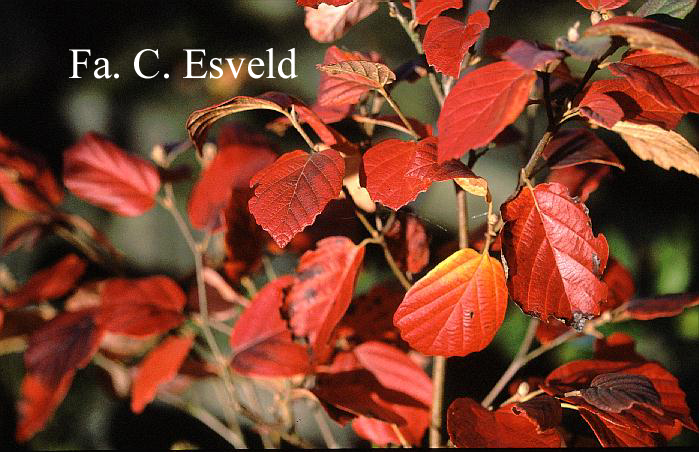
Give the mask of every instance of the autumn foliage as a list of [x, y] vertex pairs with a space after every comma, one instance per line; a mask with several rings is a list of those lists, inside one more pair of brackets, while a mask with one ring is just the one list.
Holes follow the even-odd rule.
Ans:
[[[618, 134], [634, 154], [665, 169], [699, 175], [699, 151], [675, 129], [685, 114], [699, 112], [699, 46], [693, 37], [663, 19], [672, 16], [680, 20], [692, 7], [673, 8], [670, 1], [650, 0], [634, 14], [625, 16], [627, 1], [576, 1], [592, 13], [593, 22], [549, 44], [488, 35], [491, 18], [508, 12], [494, 0], [489, 11], [470, 11], [466, 0], [427, 0], [381, 3], [374, 0], [299, 0], [311, 38], [324, 43], [335, 42], [368, 15], [389, 13], [401, 22], [420, 54], [407, 70], [392, 70], [379, 54], [330, 46], [317, 67], [321, 80], [313, 103], [280, 92], [250, 93], [192, 112], [184, 125], [191, 141], [174, 150], [157, 146], [150, 161], [136, 156], [95, 132], [86, 134], [64, 152], [61, 182], [41, 159], [0, 135], [0, 190], [6, 203], [33, 216], [4, 239], [3, 253], [57, 234], [75, 248], [12, 290], [0, 293], [0, 327], [8, 329], [18, 312], [41, 312], [38, 324], [17, 334], [27, 340], [16, 439], [26, 441], [43, 428], [68, 391], [76, 372], [94, 362], [127, 376], [132, 411], [139, 413], [156, 398], [171, 403], [184, 387], [199, 379], [220, 379], [229, 442], [244, 446], [238, 416], [252, 422], [254, 432], [280, 444], [308, 445], [281, 416], [295, 398], [308, 399], [341, 426], [350, 423], [358, 436], [378, 445], [432, 445], [467, 447], [561, 447], [571, 438], [562, 411], [570, 409], [585, 422], [602, 446], [660, 446], [686, 429], [697, 431], [680, 382], [657, 362], [636, 352], [632, 336], [603, 335], [597, 328], [605, 324], [675, 316], [699, 303], [697, 294], [674, 294], [638, 299], [631, 273], [611, 255], [606, 237], [596, 231], [585, 203], [606, 178], [625, 169], [600, 129]], [[98, 229], [61, 209], [65, 190], [81, 200], [118, 216], [134, 217], [159, 207], [172, 213], [193, 256], [193, 274], [188, 278], [134, 273]], [[530, 333], [500, 385], [482, 403], [469, 396], [442, 403], [443, 376], [427, 374], [428, 357], [462, 357], [488, 348], [504, 322], [509, 300], [531, 319]], [[484, 227], [469, 242], [468, 217], [460, 223], [449, 252], [430, 248], [430, 229], [414, 211], [413, 202], [433, 185], [447, 181], [457, 190], [457, 215], [465, 215], [464, 198], [475, 197], [487, 210]], [[526, 143], [521, 118], [533, 107], [546, 115], [547, 129], [533, 140], [508, 199], [495, 199], [476, 164], [506, 142]], [[572, 361], [522, 386], [506, 400], [497, 396], [528, 358], [533, 338], [539, 341], [538, 354], [580, 335], [596, 336], [595, 358]], [[431, 125], [406, 117], [392, 96], [393, 87], [428, 78], [441, 109]], [[228, 121], [233, 114], [261, 110], [271, 119], [267, 128], [281, 135], [300, 133], [305, 147], [277, 149], [264, 131]], [[238, 393], [244, 385], [261, 381], [273, 389], [276, 405], [263, 408], [240, 403]], [[195, 180], [184, 215], [177, 208], [174, 187], [183, 177]], [[174, 162], [184, 150], [195, 154], [202, 170], [178, 172]], [[298, 261], [290, 274], [276, 275], [268, 257], [283, 255]], [[345, 235], [323, 227], [333, 217], [365, 228]], [[364, 267], [377, 264], [393, 275], [386, 281], [362, 280]], [[129, 340], [140, 344], [138, 351], [120, 350], [113, 344]], [[572, 59], [590, 66], [584, 75], [568, 68]], [[220, 237], [224, 255], [214, 257], [209, 244]], [[605, 66], [612, 78], [595, 76]]]

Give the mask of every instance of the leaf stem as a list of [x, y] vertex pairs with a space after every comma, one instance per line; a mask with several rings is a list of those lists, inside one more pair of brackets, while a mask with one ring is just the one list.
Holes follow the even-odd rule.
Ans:
[[398, 106], [383, 87], [378, 90], [378, 91], [386, 100], [392, 108], [395, 111], [414, 139], [419, 140], [419, 135], [415, 131], [410, 123], [404, 115]]
[[506, 370], [490, 391], [486, 396], [481, 403], [482, 406], [488, 408], [521, 367], [525, 365], [529, 361], [527, 353], [535, 336], [539, 323], [538, 319], [532, 317], [524, 337], [514, 358]]
[[290, 121], [293, 126], [302, 137], [313, 152], [316, 150], [316, 145], [305, 132], [302, 127], [298, 121], [296, 111], [294, 105], [292, 105], [290, 113], [286, 115]]
[[313, 415], [324, 441], [327, 448], [332, 449], [336, 449], [340, 448], [340, 446], [335, 439], [328, 423], [320, 406], [316, 406]]
[[354, 121], [358, 123], [379, 125], [385, 127], [394, 129], [412, 136], [410, 130], [398, 124], [392, 122], [368, 117], [360, 115], [355, 114], [351, 116]]

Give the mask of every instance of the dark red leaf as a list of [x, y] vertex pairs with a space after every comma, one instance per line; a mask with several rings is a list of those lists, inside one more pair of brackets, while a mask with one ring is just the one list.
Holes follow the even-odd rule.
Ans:
[[562, 409], [559, 401], [552, 397], [546, 394], [542, 394], [524, 402], [520, 402], [511, 407], [512, 410], [515, 414], [524, 416], [537, 425], [537, 432], [541, 433], [549, 429], [554, 428], [560, 425], [562, 420]]
[[674, 129], [682, 118], [683, 113], [673, 107], [667, 107], [657, 101], [647, 93], [636, 90], [624, 79], [612, 79], [608, 80], [601, 80], [593, 82], [580, 102], [582, 104], [587, 102], [585, 98], [589, 96], [595, 96], [600, 93], [604, 94], [614, 99], [624, 112], [622, 120], [640, 124], [653, 124], [666, 129]]
[[580, 410], [580, 415], [589, 425], [602, 446], [605, 447], [656, 447], [664, 445], [666, 443], [660, 434], [656, 433], [651, 433], [635, 429], [626, 428], [607, 421], [586, 410]]
[[163, 383], [170, 381], [176, 376], [180, 367], [184, 361], [195, 339], [191, 336], [182, 337], [170, 336], [153, 349], [149, 353], [141, 362], [132, 383], [131, 390], [131, 408], [134, 413], [139, 413], [155, 398], [158, 386]]
[[[205, 266], [202, 270], [202, 275], [204, 282], [207, 301], [207, 308], [209, 316], [214, 319], [224, 321], [234, 316], [237, 308], [248, 303], [247, 299], [235, 291], [224, 279], [217, 271]], [[200, 312], [200, 308], [198, 292], [196, 281], [193, 281], [189, 288], [186, 309], [195, 312]]]
[[72, 383], [74, 372], [70, 372], [64, 375], [58, 384], [54, 386], [50, 386], [46, 384], [39, 378], [30, 374], [25, 375], [21, 387], [21, 398], [18, 403], [18, 407], [19, 421], [17, 427], [16, 436], [17, 442], [25, 442], [32, 438], [36, 432], [40, 431], [51, 417], [55, 410], [65, 397]]
[[48, 387], [58, 387], [65, 376], [87, 365], [98, 348], [103, 335], [104, 331], [95, 324], [95, 309], [86, 309], [81, 311], [71, 312], [64, 312], [42, 326], [30, 336], [24, 358], [27, 372], [39, 379]]
[[218, 152], [214, 158], [204, 170], [193, 188], [189, 199], [188, 210], [190, 222], [195, 228], [216, 231], [222, 227], [221, 214], [230, 201], [233, 190], [242, 189], [247, 192], [249, 185], [250, 178], [258, 172], [272, 163], [276, 157], [265, 137], [251, 132], [246, 128], [240, 125], [227, 127], [220, 140]]
[[447, 428], [452, 443], [457, 447], [508, 447], [521, 448], [544, 447], [560, 447], [563, 443], [559, 433], [554, 429], [550, 429], [542, 433], [537, 433], [537, 425], [525, 416], [519, 416], [512, 411], [511, 405], [504, 406], [494, 412], [485, 409], [472, 399], [466, 398], [458, 398], [450, 405], [447, 412]]
[[237, 321], [231, 334], [230, 341], [234, 354], [231, 364], [234, 370], [242, 375], [275, 377], [280, 376], [288, 376], [306, 373], [310, 371], [309, 357], [305, 347], [293, 342], [291, 333], [286, 322], [282, 319], [281, 310], [285, 294], [293, 283], [293, 277], [287, 275], [279, 278], [267, 284], [255, 297]]
[[483, 349], [490, 343], [503, 321], [507, 303], [507, 289], [505, 285], [505, 275], [499, 261], [491, 257], [487, 253], [481, 254], [471, 249], [464, 249], [457, 252], [439, 264], [413, 285], [406, 295], [394, 316], [394, 324], [400, 329], [402, 338], [418, 351], [425, 354], [448, 356], [463, 356]]
[[660, 405], [660, 397], [648, 378], [641, 375], [631, 375], [620, 373], [598, 374], [593, 378], [588, 388], [581, 389], [580, 393], [583, 399], [592, 405], [605, 411], [617, 413], [630, 408], [635, 404], [644, 404], [656, 407]]
[[544, 150], [543, 157], [547, 160], [550, 167], [555, 169], [588, 163], [595, 163], [615, 166], [623, 170], [623, 166], [616, 156], [606, 144], [591, 131], [585, 128], [559, 130]]
[[18, 309], [33, 303], [62, 297], [72, 290], [87, 268], [87, 263], [76, 254], [69, 254], [50, 267], [41, 270], [32, 275], [28, 282], [11, 294], [0, 297], [0, 306], [6, 309]]
[[417, 23], [424, 25], [441, 14], [445, 10], [453, 8], [460, 9], [463, 5], [463, 0], [423, 0], [416, 2], [416, 8], [415, 12]]
[[579, 4], [585, 8], [590, 10], [603, 11], [612, 10], [618, 8], [627, 4], [629, 0], [576, 0]]
[[438, 163], [454, 158], [459, 158], [469, 150], [487, 145], [508, 125], [515, 121], [525, 106], [537, 76], [531, 71], [524, 69], [516, 63], [503, 61], [490, 64], [467, 74], [457, 82], [447, 97], [438, 120], [439, 140]]
[[326, 238], [318, 242], [316, 250], [304, 253], [299, 263], [293, 285], [286, 299], [291, 327], [295, 336], [306, 337], [314, 353], [314, 359], [318, 362], [323, 362], [334, 345], [329, 342], [333, 331], [345, 313], [351, 301], [356, 281], [363, 260], [365, 248], [356, 245], [346, 237], [335, 236]]
[[549, 322], [544, 321], [540, 322], [537, 328], [536, 334], [536, 338], [540, 344], [546, 344], [550, 342], [562, 334], [570, 330], [570, 327], [559, 321], [554, 319], [549, 319]]
[[171, 278], [164, 276], [153, 276], [137, 279], [113, 278], [105, 281], [100, 298], [101, 304], [97, 318], [98, 324], [110, 332], [139, 337], [165, 332], [179, 325], [184, 321], [183, 308], [186, 302], [186, 296], [180, 287]]
[[610, 167], [606, 165], [592, 164], [585, 163], [580, 165], [570, 166], [564, 168], [552, 169], [547, 178], [547, 182], [560, 184], [564, 186], [568, 189], [570, 196], [580, 200], [580, 202], [586, 202], [591, 193], [597, 189], [603, 180], [607, 178], [611, 172]]
[[253, 192], [249, 188], [233, 190], [232, 195], [224, 213], [225, 227], [225, 235], [224, 239], [226, 256], [224, 263], [224, 269], [228, 278], [233, 281], [237, 281], [242, 276], [253, 272], [258, 269], [266, 244], [271, 242], [270, 238], [258, 224], [250, 213], [248, 206]]
[[424, 225], [416, 216], [399, 212], [398, 218], [393, 224], [391, 228], [385, 234], [385, 239], [393, 257], [401, 270], [413, 273], [418, 273], [429, 263], [429, 245], [426, 230]]
[[0, 133], [0, 192], [7, 203], [16, 209], [41, 212], [49, 212], [62, 201], [63, 194], [45, 160], [39, 155], [17, 145]]
[[524, 40], [516, 40], [502, 55], [502, 59], [516, 63], [523, 68], [531, 70], [536, 70], [545, 71], [547, 64], [557, 60], [562, 60], [564, 56], [562, 52], [540, 48], [534, 44]]
[[51, 231], [56, 221], [54, 217], [47, 215], [38, 215], [14, 227], [5, 233], [0, 248], [0, 254], [6, 254], [23, 247], [28, 250], [33, 249], [37, 242], [42, 238], [48, 235]]
[[643, 357], [637, 354], [635, 350], [635, 342], [633, 338], [625, 333], [616, 332], [604, 338], [599, 338], [595, 340], [594, 351], [594, 357], [596, 360], [617, 361], [647, 361]]
[[332, 148], [311, 154], [298, 150], [282, 155], [271, 165], [256, 174], [249, 183], [256, 190], [249, 202], [249, 208], [256, 220], [274, 239], [279, 246], [283, 247], [299, 232], [312, 223], [330, 200], [337, 198], [341, 190], [345, 167], [343, 157]]
[[437, 137], [429, 137], [419, 141], [403, 141], [396, 139], [385, 140], [369, 149], [363, 156], [363, 163], [360, 178], [374, 201], [380, 202], [386, 206], [396, 210], [417, 198], [418, 194], [428, 189], [433, 182], [462, 178], [473, 180], [475, 184], [486, 186], [486, 182], [477, 176], [463, 163], [448, 161], [438, 164], [438, 152]]
[[644, 299], [632, 299], [629, 304], [627, 311], [630, 317], [639, 320], [649, 320], [664, 317], [670, 317], [681, 314], [684, 309], [694, 306], [699, 305], [699, 294], [695, 293], [684, 293], [682, 294], [676, 294]]
[[468, 17], [466, 24], [450, 17], [440, 16], [431, 21], [428, 27], [423, 40], [423, 47], [428, 63], [438, 71], [455, 78], [458, 78], [464, 56], [468, 53], [468, 49], [477, 42], [482, 31], [490, 26], [490, 19], [486, 11], [476, 11]]
[[619, 261], [610, 256], [606, 269], [601, 280], [606, 283], [609, 289], [607, 299], [603, 304], [603, 311], [614, 309], [632, 298], [635, 292], [635, 285], [631, 273]]
[[306, 8], [305, 25], [308, 30], [311, 37], [315, 40], [322, 43], [329, 43], [341, 38], [353, 26], [376, 11], [378, 7], [378, 0], [362, 0], [348, 3], [336, 2], [339, 6], [333, 6], [326, 4], [316, 5], [316, 9]]
[[[682, 425], [697, 432], [697, 427], [690, 417], [684, 394], [675, 377], [657, 363], [652, 362], [605, 361], [597, 360], [582, 360], [571, 362], [558, 368], [548, 375], [542, 388], [546, 392], [593, 414], [602, 419], [605, 424], [611, 423], [619, 427], [637, 432], [660, 433], [668, 440], [678, 434]], [[649, 380], [660, 397], [659, 406], [647, 403], [639, 403], [618, 413], [597, 407], [584, 400], [576, 392], [590, 387], [593, 381], [598, 375], [611, 373], [642, 376]]]
[[619, 121], [624, 117], [624, 112], [618, 103], [611, 97], [605, 94], [599, 93], [588, 93], [581, 101], [579, 105], [579, 110], [581, 115], [598, 124], [610, 129]]
[[348, 310], [337, 329], [337, 336], [351, 343], [360, 343], [375, 340], [379, 340], [391, 344], [397, 345], [401, 343], [398, 331], [394, 326], [392, 320], [393, 315], [405, 295], [403, 291], [382, 285], [376, 285], [365, 295], [356, 298], [352, 301]]
[[685, 112], [699, 113], [699, 69], [683, 60], [670, 56], [657, 54], [643, 50], [633, 52], [627, 55], [619, 62], [609, 65], [610, 71], [615, 75], [624, 77], [631, 85], [635, 89], [646, 93], [665, 106]]
[[546, 320], [555, 317], [580, 329], [585, 320], [601, 313], [601, 304], [607, 297], [607, 285], [599, 280], [606, 266], [608, 255], [607, 241], [602, 235], [594, 236], [586, 209], [582, 204], [573, 200], [564, 186], [555, 184], [541, 184], [534, 188], [525, 185], [516, 197], [503, 205], [501, 211], [505, 221], [503, 246], [508, 268], [508, 287], [512, 298], [526, 313]]
[[155, 197], [160, 187], [160, 179], [156, 168], [149, 162], [126, 152], [112, 143], [93, 133], [88, 133], [82, 137], [80, 141], [64, 153], [64, 183], [75, 195], [91, 203], [118, 214], [126, 216], [137, 216], [149, 210], [155, 204]]

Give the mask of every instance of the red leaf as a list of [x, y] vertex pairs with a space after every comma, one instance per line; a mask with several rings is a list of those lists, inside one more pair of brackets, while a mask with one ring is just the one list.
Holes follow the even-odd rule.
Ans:
[[6, 202], [16, 209], [41, 212], [49, 212], [62, 201], [63, 191], [58, 185], [51, 171], [43, 158], [39, 155], [22, 148], [0, 134], [0, 190]]
[[470, 398], [458, 398], [450, 405], [447, 412], [447, 428], [451, 440], [456, 447], [497, 447], [504, 448], [561, 447], [563, 441], [556, 429], [550, 429], [542, 433], [537, 433], [537, 424], [525, 417], [513, 413], [510, 405], [503, 406], [495, 412], [489, 411]]
[[490, 26], [490, 19], [486, 11], [477, 11], [469, 16], [466, 24], [460, 21], [444, 16], [438, 17], [430, 22], [423, 40], [423, 47], [429, 64], [434, 66], [436, 70], [452, 77], [458, 78], [464, 56], [468, 53], [468, 49], [477, 42], [482, 31]]
[[293, 285], [286, 299], [291, 327], [295, 336], [307, 337], [317, 362], [323, 362], [334, 345], [329, 342], [333, 331], [345, 313], [351, 301], [356, 281], [364, 255], [364, 247], [357, 246], [346, 237], [337, 236], [326, 238], [318, 242], [316, 250], [307, 252], [301, 257]]
[[627, 4], [629, 0], [576, 0], [580, 5], [589, 10], [602, 11], [612, 10], [618, 8]]
[[568, 189], [570, 196], [578, 199], [582, 202], [586, 202], [591, 193], [597, 189], [603, 180], [607, 178], [611, 172], [610, 168], [606, 165], [590, 164], [585, 163], [580, 165], [552, 169], [547, 178], [547, 182], [560, 184], [564, 186]]
[[634, 89], [647, 93], [660, 103], [670, 108], [685, 112], [699, 113], [699, 69], [683, 60], [671, 56], [656, 54], [646, 51], [636, 51], [627, 55], [619, 62], [609, 66], [610, 71], [615, 75], [624, 77]]
[[75, 195], [91, 203], [118, 214], [126, 216], [137, 216], [149, 210], [155, 204], [155, 197], [160, 187], [160, 179], [157, 171], [151, 163], [127, 153], [112, 143], [91, 132], [82, 137], [80, 141], [64, 153], [64, 183]]
[[596, 360], [617, 361], [647, 361], [643, 357], [637, 354], [635, 350], [635, 342], [632, 337], [624, 333], [616, 332], [604, 338], [599, 338], [595, 340], [594, 349], [594, 357]]
[[232, 195], [224, 213], [225, 225], [225, 236], [224, 240], [226, 255], [224, 266], [225, 272], [230, 280], [237, 281], [243, 275], [251, 273], [258, 268], [266, 243], [270, 242], [270, 238], [256, 222], [248, 207], [253, 191], [248, 188], [243, 189], [234, 189]]
[[601, 304], [607, 297], [607, 285], [598, 280], [606, 266], [608, 255], [608, 245], [603, 235], [594, 236], [585, 206], [571, 199], [565, 186], [555, 184], [541, 184], [534, 188], [525, 185], [516, 197], [503, 205], [501, 209], [505, 221], [503, 246], [508, 268], [508, 286], [512, 299], [528, 314], [546, 320], [552, 316], [580, 329], [584, 320], [601, 313]]
[[587, 103], [586, 98], [602, 93], [614, 99], [624, 112], [623, 120], [639, 124], [653, 124], [668, 129], [674, 129], [682, 118], [683, 113], [673, 107], [667, 107], [657, 101], [647, 93], [636, 90], [624, 79], [597, 80], [591, 84], [580, 104]]
[[303, 151], [299, 150], [282, 155], [271, 165], [259, 172], [251, 179], [250, 186], [256, 190], [249, 202], [249, 208], [256, 220], [273, 238], [280, 247], [284, 247], [296, 234], [313, 222], [330, 200], [337, 198], [341, 190], [344, 173], [344, 160], [338, 152], [332, 149], [327, 149], [310, 155]]
[[[390, 408], [407, 421], [405, 426], [399, 427], [403, 436], [411, 445], [420, 445], [422, 437], [429, 424], [430, 409], [432, 396], [432, 382], [425, 372], [400, 350], [380, 342], [367, 342], [354, 349], [354, 353], [361, 365], [372, 373], [385, 388], [401, 392], [424, 404], [424, 408], [407, 405], [393, 404]], [[359, 436], [384, 446], [390, 443], [400, 445], [401, 443], [390, 424], [377, 420], [361, 416], [351, 424]]]
[[176, 376], [190, 349], [194, 340], [193, 336], [182, 337], [170, 336], [153, 349], [149, 353], [141, 362], [132, 383], [131, 390], [131, 408], [134, 413], [141, 413], [145, 407], [155, 398], [158, 386], [163, 383], [170, 381]]
[[69, 254], [52, 266], [41, 270], [32, 275], [28, 282], [13, 293], [5, 296], [0, 297], [0, 306], [6, 309], [18, 309], [36, 302], [62, 297], [74, 288], [77, 282], [85, 272], [87, 265], [85, 261], [75, 254]]
[[565, 55], [561, 52], [553, 50], [543, 49], [534, 44], [524, 40], [517, 40], [502, 54], [502, 59], [514, 62], [523, 68], [531, 70], [537, 70], [546, 71], [547, 64], [557, 60], [562, 60]]
[[429, 137], [419, 141], [403, 141], [396, 139], [385, 140], [367, 150], [363, 157], [363, 164], [360, 176], [372, 199], [396, 210], [417, 198], [418, 194], [428, 189], [433, 182], [462, 178], [475, 179], [484, 184], [483, 180], [475, 175], [467, 166], [460, 162], [452, 162], [438, 163], [438, 156], [437, 137]]
[[252, 176], [273, 162], [276, 157], [264, 136], [252, 133], [245, 127], [237, 125], [231, 126], [222, 133], [218, 152], [212, 161], [204, 170], [192, 190], [188, 205], [188, 213], [191, 224], [196, 228], [216, 231], [222, 226], [221, 213], [231, 199], [231, 194], [234, 189], [247, 189]]
[[80, 311], [63, 313], [43, 325], [30, 336], [24, 358], [28, 373], [39, 379], [48, 387], [58, 387], [65, 376], [87, 365], [98, 348], [103, 335], [104, 331], [95, 324], [95, 309], [87, 309]]
[[304, 374], [310, 371], [309, 357], [305, 347], [292, 341], [292, 336], [286, 322], [282, 319], [281, 310], [285, 293], [293, 282], [293, 278], [287, 274], [267, 284], [255, 297], [236, 322], [230, 337], [230, 344], [234, 352], [231, 364], [234, 370], [242, 375], [275, 377]]
[[485, 66], [467, 74], [458, 81], [447, 97], [438, 119], [439, 141], [438, 162], [460, 157], [469, 150], [487, 145], [491, 141], [508, 125], [515, 121], [526, 105], [532, 87], [537, 76], [531, 71], [522, 68], [515, 63], [503, 61]]
[[634, 299], [630, 301], [627, 311], [630, 317], [639, 320], [647, 320], [678, 315], [685, 309], [694, 306], [699, 305], [699, 294], [695, 293], [684, 293], [682, 294], [675, 294], [646, 299]]
[[48, 386], [39, 378], [30, 374], [25, 375], [21, 387], [21, 398], [18, 404], [19, 420], [16, 433], [16, 440], [19, 442], [25, 442], [32, 438], [36, 432], [40, 431], [51, 417], [56, 409], [64, 399], [72, 383], [74, 372], [69, 372], [54, 386]]
[[416, 8], [415, 12], [416, 18], [418, 24], [425, 25], [444, 11], [453, 8], [460, 9], [463, 5], [463, 0], [424, 0], [416, 2]]
[[589, 129], [581, 128], [575, 129], [567, 129], [559, 130], [544, 150], [543, 155], [551, 168], [562, 168], [589, 163], [595, 163], [615, 166], [623, 170], [623, 166], [611, 149]]
[[180, 325], [184, 320], [182, 311], [186, 301], [186, 296], [180, 287], [171, 278], [164, 276], [153, 276], [137, 279], [113, 278], [105, 281], [100, 297], [101, 304], [97, 318], [98, 324], [110, 332], [139, 337], [165, 332]]
[[378, 2], [375, 0], [357, 0], [346, 4], [337, 3], [342, 6], [331, 6], [327, 4], [316, 5], [316, 9], [306, 7], [305, 25], [308, 30], [311, 37], [315, 40], [322, 43], [329, 43], [341, 38], [353, 26], [373, 13], [378, 7]]
[[394, 324], [400, 329], [402, 338], [418, 351], [425, 354], [448, 356], [463, 356], [483, 349], [491, 342], [503, 321], [507, 304], [507, 289], [505, 285], [505, 276], [500, 262], [486, 254], [480, 254], [471, 249], [463, 249], [455, 253], [439, 264], [411, 287], [394, 316]]
[[608, 296], [603, 305], [603, 311], [611, 310], [631, 299], [635, 292], [635, 285], [631, 273], [619, 261], [612, 257], [610, 257], [601, 280], [606, 283], [608, 287]]
[[[369, 87], [349, 82], [341, 78], [334, 77], [325, 72], [321, 72], [317, 95], [317, 103], [322, 107], [352, 105], [358, 103], [362, 95], [369, 91]], [[374, 58], [370, 56], [357, 52], [346, 51], [334, 46], [332, 46], [327, 49], [322, 63], [324, 66], [338, 63], [342, 61], [371, 61], [378, 62], [378, 57]]]
[[398, 219], [388, 231], [385, 235], [387, 245], [394, 259], [402, 270], [412, 273], [418, 273], [429, 263], [429, 246], [428, 239], [424, 224], [414, 215], [401, 214], [399, 211]]
[[570, 327], [559, 321], [554, 319], [550, 319], [549, 321], [544, 321], [540, 322], [537, 328], [536, 333], [536, 338], [540, 344], [546, 344], [550, 342], [562, 334], [570, 330]]
[[626, 40], [631, 48], [638, 49], [646, 49], [652, 52], [663, 54], [679, 58], [699, 67], [699, 46], [693, 37], [682, 30], [651, 19], [631, 16], [617, 16], [601, 22], [586, 29], [583, 36], [621, 36]]
[[599, 417], [592, 413], [585, 410], [580, 410], [580, 415], [589, 425], [602, 446], [605, 447], [656, 447], [665, 445], [661, 435], [619, 426], [613, 423]]
[[617, 102], [611, 97], [605, 94], [599, 93], [588, 93], [579, 104], [580, 114], [590, 120], [607, 128], [611, 128], [624, 117], [624, 112]]
[[309, 7], [316, 8], [321, 4], [325, 4], [335, 6], [341, 6], [349, 3], [354, 0], [296, 0], [297, 5], [301, 6], [305, 6]]

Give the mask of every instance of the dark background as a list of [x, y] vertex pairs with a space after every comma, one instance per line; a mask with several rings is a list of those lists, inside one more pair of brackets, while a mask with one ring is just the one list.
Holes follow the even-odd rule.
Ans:
[[[285, 91], [312, 103], [318, 79], [315, 64], [320, 63], [327, 45], [313, 42], [303, 25], [303, 12], [290, 0], [259, 0], [218, 2], [170, 0], [141, 2], [121, 1], [3, 2], [0, 17], [0, 131], [22, 145], [44, 154], [56, 171], [60, 172], [62, 152], [88, 130], [97, 130], [125, 148], [146, 156], [155, 144], [186, 139], [184, 122], [190, 111], [240, 94], [255, 95], [270, 89]], [[618, 172], [587, 201], [595, 230], [606, 234], [612, 253], [633, 271], [639, 296], [699, 290], [699, 239], [697, 231], [699, 182], [696, 177], [641, 161], [614, 134], [600, 133], [626, 166], [626, 172]], [[127, 403], [113, 400], [96, 382], [98, 374], [90, 367], [78, 375], [70, 394], [54, 419], [30, 444], [30, 448], [158, 446], [169, 447], [176, 438], [164, 433], [173, 430], [196, 444], [217, 446], [219, 439], [199, 424], [173, 410], [156, 405], [137, 418], [129, 413]], [[115, 219], [70, 197], [64, 206], [99, 225], [143, 273], [162, 271], [179, 277], [191, 270], [186, 247], [175, 239], [176, 230], [164, 213], [154, 211], [137, 220]], [[676, 318], [616, 325], [608, 330], [626, 331], [637, 339], [640, 353], [663, 363], [680, 381], [696, 420], [699, 416], [699, 312], [695, 308]], [[589, 13], [572, 0], [530, 2], [503, 0], [493, 15], [488, 37], [503, 34], [551, 43], [578, 19], [583, 30], [589, 23]], [[494, 344], [484, 352], [449, 361], [447, 396], [482, 398], [510, 360], [527, 323], [517, 308], [512, 308]], [[241, 56], [266, 58], [266, 49], [273, 47], [278, 61], [295, 47], [298, 78], [291, 80], [183, 80], [184, 48], [206, 48], [207, 58]], [[395, 20], [388, 18], [385, 4], [378, 12], [353, 28], [337, 45], [360, 51], [379, 50], [389, 67], [396, 67], [414, 55], [414, 48]], [[434, 250], [454, 235], [454, 216], [451, 187], [442, 184], [421, 197], [415, 208], [431, 225]], [[0, 445], [13, 446], [14, 406], [23, 369], [20, 354], [0, 356]], [[475, 171], [489, 179], [499, 204], [514, 187], [518, 158], [515, 149], [504, 149], [478, 163]], [[436, 120], [436, 105], [424, 80], [414, 85], [400, 85], [394, 92], [398, 102], [408, 114], [430, 123]], [[0, 259], [21, 282], [44, 263], [54, 261], [61, 246], [50, 244], [30, 253], [18, 251]], [[566, 360], [591, 356], [591, 340], [582, 338], [550, 353], [524, 369], [523, 374], [542, 375]], [[94, 80], [92, 68], [81, 69], [82, 80], [71, 80], [71, 48], [91, 48], [93, 58], [107, 57], [119, 80]], [[141, 80], [132, 70], [134, 54], [147, 47], [160, 49], [159, 71], [170, 73], [170, 79]], [[0, 236], [26, 217], [0, 204]], [[699, 124], [696, 115], [689, 115], [677, 129], [697, 147]], [[483, 204], [471, 199], [472, 227], [482, 221]], [[687, 30], [699, 30], [699, 14], [694, 10], [684, 25]], [[685, 432], [674, 444], [699, 444], [697, 435]], [[277, 141], [281, 149], [290, 150], [300, 143], [294, 137]], [[265, 121], [247, 113], [242, 119], [261, 127]], [[627, 9], [634, 11], [641, 1], [632, 1]], [[580, 75], [585, 66], [572, 66]], [[180, 190], [186, 202], [187, 185]]]

